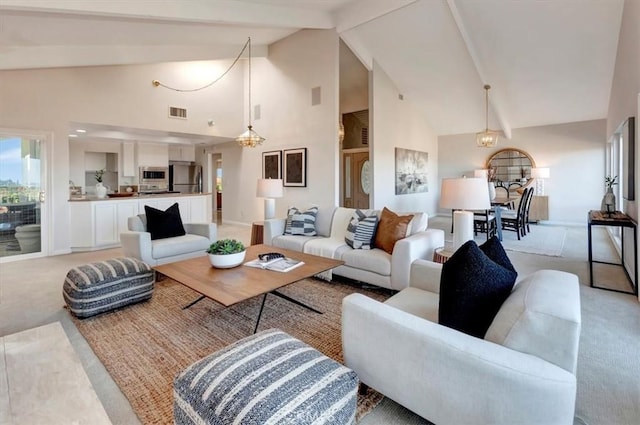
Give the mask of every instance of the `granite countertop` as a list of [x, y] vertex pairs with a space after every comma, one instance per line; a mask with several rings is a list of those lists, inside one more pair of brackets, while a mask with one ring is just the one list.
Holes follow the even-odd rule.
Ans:
[[73, 197], [69, 199], [69, 202], [103, 201], [124, 200], [140, 199], [157, 198], [178, 197], [182, 197], [199, 196], [211, 195], [211, 192], [204, 192], [202, 193], [168, 193], [146, 194], [135, 193], [129, 196], [118, 196], [118, 194], [112, 194], [116, 196], [102, 198], [98, 198], [95, 196], [88, 196], [84, 195], [80, 197]]

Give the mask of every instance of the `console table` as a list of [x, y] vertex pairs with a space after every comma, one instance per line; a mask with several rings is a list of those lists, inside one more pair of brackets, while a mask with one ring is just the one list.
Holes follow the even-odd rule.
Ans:
[[[618, 211], [610, 213], [594, 210], [588, 212], [588, 253], [590, 276], [590, 286], [595, 288], [630, 294], [638, 295], [638, 263], [636, 250], [638, 249], [637, 228], [637, 223], [628, 215]], [[603, 226], [613, 226], [622, 228], [621, 243], [622, 247], [620, 263], [615, 263], [593, 260], [592, 249], [592, 225]], [[593, 275], [593, 263], [599, 263], [617, 265], [622, 266], [623, 270], [631, 285], [632, 291], [624, 291], [603, 287], [595, 286]], [[634, 278], [632, 279], [624, 266], [625, 243], [624, 242], [624, 227], [633, 229], [633, 244], [634, 250], [633, 254], [634, 268]]]

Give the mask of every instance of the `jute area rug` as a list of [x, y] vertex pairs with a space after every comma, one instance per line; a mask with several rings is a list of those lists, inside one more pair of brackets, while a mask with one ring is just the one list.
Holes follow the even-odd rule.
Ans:
[[[257, 297], [228, 308], [206, 299], [186, 310], [181, 308], [198, 297], [197, 293], [170, 279], [164, 279], [157, 283], [151, 300], [83, 320], [74, 319], [75, 324], [130, 402], [135, 412], [144, 424], [173, 424], [173, 406], [172, 383], [177, 373], [190, 364], [242, 338], [252, 334], [262, 298]], [[382, 301], [390, 295], [380, 290], [369, 290], [342, 283], [329, 283], [315, 279], [307, 279], [283, 288], [281, 292], [325, 312], [320, 315], [272, 295], [268, 295], [258, 331], [271, 328], [278, 328], [303, 341], [335, 360], [342, 362], [341, 329], [341, 301], [347, 294], [358, 292]], [[358, 395], [358, 419], [362, 418], [382, 400], [383, 396], [370, 389], [365, 396]]]

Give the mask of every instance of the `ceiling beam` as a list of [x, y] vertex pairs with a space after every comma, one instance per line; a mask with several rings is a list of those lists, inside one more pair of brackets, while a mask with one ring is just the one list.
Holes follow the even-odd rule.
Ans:
[[[484, 69], [472, 40], [467, 31], [462, 18], [460, 14], [455, 0], [446, 0], [455, 22], [466, 46], [468, 52], [473, 62], [480, 79], [483, 84], [492, 84]], [[493, 93], [489, 98], [489, 102], [496, 118], [506, 138], [511, 140], [512, 136], [511, 127], [507, 120], [506, 115], [500, 106], [499, 97], [500, 90], [492, 86]]]
[[418, 0], [361, 0], [351, 2], [333, 12], [333, 17], [336, 24], [336, 29], [339, 34], [369, 22], [387, 14], [416, 2]]
[[108, 0], [79, 1], [75, 0], [1, 0], [0, 10], [39, 13], [50, 13], [146, 20], [209, 23], [236, 25], [250, 25], [286, 28], [301, 28], [329, 29], [335, 26], [332, 16], [327, 12], [296, 7], [273, 5], [235, 0], [190, 0], [187, 8], [184, 1], [146, 0], [113, 1]]

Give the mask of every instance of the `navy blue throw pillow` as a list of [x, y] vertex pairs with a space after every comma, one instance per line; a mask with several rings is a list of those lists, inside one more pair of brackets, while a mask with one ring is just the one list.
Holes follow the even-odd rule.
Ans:
[[185, 235], [186, 233], [180, 215], [178, 203], [175, 203], [164, 211], [145, 205], [145, 211], [147, 222], [147, 230], [151, 235], [151, 240], [161, 239]]
[[441, 275], [439, 307], [439, 324], [449, 327], [479, 338], [483, 338], [502, 304], [510, 294], [517, 276], [515, 272], [498, 264], [485, 255], [474, 241], [470, 240], [456, 251], [443, 266]]
[[500, 241], [497, 236], [494, 236], [478, 247], [489, 257], [489, 258], [498, 264], [516, 273], [517, 276], [517, 272], [512, 264], [505, 251]]

